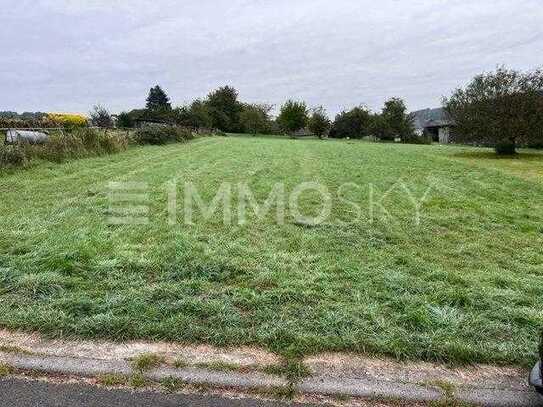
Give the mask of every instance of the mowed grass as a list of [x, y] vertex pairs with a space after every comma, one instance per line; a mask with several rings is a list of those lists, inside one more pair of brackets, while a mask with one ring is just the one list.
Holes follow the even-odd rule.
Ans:
[[[67, 336], [121, 340], [141, 338], [221, 345], [258, 345], [290, 357], [325, 351], [349, 351], [411, 359], [467, 363], [484, 362], [528, 366], [536, 358], [538, 333], [543, 321], [543, 155], [531, 152], [514, 159], [495, 159], [489, 150], [449, 146], [415, 146], [357, 142], [234, 137], [200, 139], [188, 144], [135, 148], [117, 155], [74, 161], [63, 164], [41, 164], [32, 169], [0, 174], [0, 327], [38, 331], [56, 337]], [[251, 214], [245, 224], [238, 226], [236, 209], [231, 223], [224, 225], [222, 209], [207, 220], [195, 209], [193, 226], [183, 223], [183, 187], [186, 182], [193, 183], [208, 203], [223, 183], [247, 183], [258, 202], [263, 203], [276, 183], [284, 183], [287, 193], [303, 181], [324, 184], [332, 196], [332, 216], [316, 227], [297, 222], [288, 210], [283, 224], [277, 224], [274, 207], [263, 219]], [[149, 185], [149, 223], [144, 225], [109, 225], [111, 212], [107, 186], [110, 182], [143, 182]], [[177, 225], [168, 223], [167, 182], [178, 182]], [[299, 198], [301, 211], [306, 215], [319, 213], [322, 201], [317, 193], [305, 192]], [[418, 223], [414, 204], [426, 194]], [[233, 207], [237, 209], [238, 195], [233, 192]]]

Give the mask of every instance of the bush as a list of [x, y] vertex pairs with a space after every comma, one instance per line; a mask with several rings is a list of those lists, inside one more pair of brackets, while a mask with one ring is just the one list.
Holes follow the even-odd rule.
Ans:
[[90, 113], [90, 121], [93, 126], [104, 128], [110, 128], [114, 126], [113, 118], [108, 110], [104, 107], [100, 105], [96, 105]]
[[173, 126], [172, 128], [175, 132], [176, 143], [177, 142], [183, 142], [188, 141], [193, 139], [194, 137], [192, 130], [188, 128], [177, 127]]
[[99, 136], [100, 145], [100, 152], [104, 154], [112, 154], [117, 153], [123, 151], [127, 149], [129, 145], [129, 138], [125, 134], [113, 133], [106, 133]]
[[63, 133], [50, 136], [49, 141], [42, 145], [31, 146], [27, 147], [29, 149], [31, 157], [56, 162], [61, 162], [67, 159], [80, 158], [117, 153], [126, 150], [128, 147], [129, 141], [126, 135], [119, 133], [98, 131], [93, 129], [84, 128], [68, 133]]
[[161, 145], [169, 143], [188, 141], [193, 138], [192, 132], [188, 129], [175, 126], [148, 125], [136, 131], [134, 138], [138, 144], [142, 144]]
[[88, 125], [88, 119], [81, 115], [75, 114], [53, 113], [48, 113], [47, 116], [47, 120], [55, 124], [56, 126], [71, 129], [85, 127]]
[[117, 117], [117, 119], [116, 126], [120, 128], [133, 128], [134, 126], [134, 119], [130, 113], [126, 112], [121, 112]]
[[199, 129], [202, 128], [211, 128], [213, 125], [213, 121], [208, 107], [206, 103], [196, 98], [190, 105], [181, 107], [174, 109], [175, 121], [177, 125]]
[[0, 168], [22, 167], [26, 165], [29, 160], [28, 154], [26, 149], [24, 145], [20, 144], [14, 145], [0, 145]]
[[82, 158], [86, 156], [86, 152], [84, 140], [71, 134], [63, 134], [65, 133], [51, 136], [48, 142], [39, 146], [32, 146], [32, 157], [55, 162], [61, 162], [69, 158]]
[[425, 132], [421, 135], [419, 135], [415, 133], [409, 134], [411, 135], [405, 136], [402, 140], [402, 142], [408, 144], [423, 144], [428, 145], [432, 144], [432, 136], [426, 132]]
[[[99, 131], [87, 128], [81, 128], [73, 131], [69, 133], [51, 134], [47, 143], [36, 145], [32, 145], [25, 143], [20, 143], [12, 145], [0, 145], [0, 168], [23, 167], [34, 158], [55, 162], [62, 162], [67, 159], [80, 158], [118, 153], [127, 149], [129, 144], [129, 138], [128, 134], [124, 132], [106, 131]], [[180, 133], [176, 136], [184, 140], [193, 134], [188, 135], [184, 132]]]
[[173, 142], [173, 136], [167, 130], [166, 126], [154, 125], [148, 125], [143, 127], [135, 132], [134, 138], [136, 142], [143, 145], [144, 144], [158, 145], [165, 144], [169, 142]]
[[359, 139], [370, 134], [371, 119], [371, 115], [368, 109], [363, 106], [359, 106], [347, 111], [343, 111], [336, 115], [334, 122], [330, 131], [330, 138], [344, 138], [348, 137], [354, 139]]

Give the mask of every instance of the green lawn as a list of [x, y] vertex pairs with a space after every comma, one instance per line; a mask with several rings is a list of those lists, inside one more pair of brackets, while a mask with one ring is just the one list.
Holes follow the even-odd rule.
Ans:
[[[38, 331], [54, 336], [99, 337], [119, 340], [141, 338], [210, 343], [218, 345], [258, 345], [289, 356], [324, 351], [351, 351], [415, 359], [461, 362], [491, 362], [526, 366], [534, 361], [539, 328], [543, 322], [543, 155], [531, 152], [514, 159], [496, 159], [489, 150], [449, 146], [419, 146], [340, 141], [299, 140], [243, 137], [216, 138], [160, 147], [137, 147], [117, 155], [54, 164], [42, 163], [28, 170], [0, 174], [0, 327]], [[331, 217], [316, 227], [297, 222], [287, 213], [285, 225], [277, 224], [272, 210], [263, 220], [253, 215], [245, 225], [223, 224], [220, 210], [208, 222], [196, 211], [194, 225], [183, 224], [183, 184], [191, 181], [209, 202], [223, 182], [246, 182], [259, 202], [263, 203], [275, 183], [284, 183], [288, 192], [304, 180], [324, 184], [333, 196]], [[111, 225], [107, 184], [111, 181], [143, 182], [149, 184], [149, 223], [141, 225]], [[370, 216], [370, 189], [376, 201], [400, 179], [417, 200], [430, 188], [417, 225], [412, 202], [401, 187], [392, 190]], [[168, 224], [166, 183], [175, 178], [178, 185], [178, 224]], [[306, 214], [319, 212], [319, 196], [310, 192], [300, 195], [300, 205]], [[362, 215], [352, 223], [355, 207], [345, 199], [359, 203]]]

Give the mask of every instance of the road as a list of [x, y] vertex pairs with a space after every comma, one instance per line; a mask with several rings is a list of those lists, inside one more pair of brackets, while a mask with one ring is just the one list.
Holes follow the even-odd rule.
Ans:
[[127, 406], [134, 407], [181, 407], [186, 406], [196, 407], [200, 406], [213, 407], [286, 407], [292, 405], [303, 407], [305, 405], [273, 401], [266, 401], [246, 399], [235, 400], [216, 396], [196, 395], [169, 394], [150, 392], [132, 392], [128, 390], [110, 390], [89, 385], [75, 384], [54, 384], [46, 382], [11, 378], [2, 378], [0, 382], [0, 407], [58, 407], [62, 406], [79, 407], [123, 407]]

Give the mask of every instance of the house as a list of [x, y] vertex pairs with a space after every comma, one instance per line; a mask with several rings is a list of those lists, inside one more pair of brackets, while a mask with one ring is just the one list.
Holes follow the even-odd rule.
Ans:
[[450, 141], [451, 129], [454, 124], [446, 111], [442, 108], [436, 108], [432, 109], [427, 109], [416, 111], [411, 113], [413, 124], [418, 135], [422, 136], [423, 134], [427, 134], [431, 136], [433, 141], [443, 144], [448, 144]]

